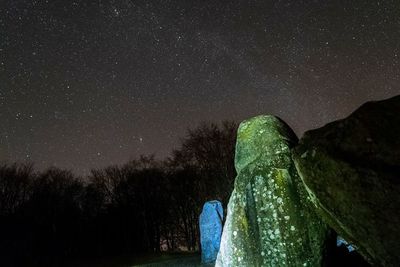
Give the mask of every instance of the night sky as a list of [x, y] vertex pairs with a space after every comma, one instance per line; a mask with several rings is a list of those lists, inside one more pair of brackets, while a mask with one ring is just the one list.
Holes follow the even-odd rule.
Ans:
[[346, 116], [365, 101], [387, 98], [400, 93], [400, 3], [396, 1], [227, 1], [216, 0], [68, 1], [1, 0], [0, 5], [0, 161], [33, 161], [39, 170], [50, 165], [70, 169], [79, 174], [87, 174], [90, 169], [123, 163], [142, 154], [155, 153], [160, 159], [168, 156], [188, 127], [196, 127], [201, 121], [241, 120], [259, 114], [272, 114], [280, 116], [301, 136], [304, 131]]

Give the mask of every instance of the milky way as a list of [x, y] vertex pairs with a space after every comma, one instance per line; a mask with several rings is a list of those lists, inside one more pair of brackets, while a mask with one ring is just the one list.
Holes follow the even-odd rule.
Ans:
[[88, 173], [88, 169], [123, 163], [141, 154], [155, 153], [159, 158], [166, 157], [188, 127], [194, 127], [202, 121], [241, 120], [259, 114], [276, 114], [290, 124], [298, 134], [347, 115], [364, 102], [386, 98], [400, 93], [399, 61], [400, 31], [400, 6], [397, 1], [286, 1], [189, 1], [153, 1], [61, 1], [4, 0], [0, 4], [0, 161], [33, 161], [39, 169], [53, 165], [74, 170], [78, 174]]

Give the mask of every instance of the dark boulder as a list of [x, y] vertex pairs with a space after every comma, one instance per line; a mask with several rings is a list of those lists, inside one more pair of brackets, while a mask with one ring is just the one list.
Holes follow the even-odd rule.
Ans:
[[400, 114], [400, 95], [387, 100], [366, 103], [347, 118], [328, 124], [321, 128], [307, 132], [294, 150], [293, 157], [298, 171], [315, 206], [326, 222], [348, 241], [355, 245], [360, 253], [374, 265], [383, 266], [399, 266], [400, 260]]

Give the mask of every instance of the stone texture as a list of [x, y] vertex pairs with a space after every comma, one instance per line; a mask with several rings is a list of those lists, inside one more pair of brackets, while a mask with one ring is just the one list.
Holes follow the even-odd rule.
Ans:
[[291, 157], [290, 148], [297, 142], [297, 138], [289, 127], [281, 120], [272, 116], [259, 116], [242, 122], [238, 131], [235, 160], [235, 165], [238, 174], [235, 181], [235, 186], [228, 205], [227, 217], [224, 227], [219, 254], [215, 266], [320, 266], [321, 264], [327, 230], [327, 226], [317, 217], [302, 183], [298, 175]]
[[201, 248], [202, 252], [201, 257], [203, 263], [210, 263], [215, 262], [220, 246], [221, 236], [222, 232], [223, 218], [223, 210], [221, 202], [215, 200], [213, 201], [209, 201], [204, 204], [202, 212], [199, 219]]
[[319, 129], [307, 132], [301, 140], [294, 153], [294, 159], [298, 170], [318, 211], [322, 216], [338, 234], [356, 246], [358, 251], [375, 266], [398, 266], [400, 262], [400, 117], [400, 96], [383, 101], [366, 103], [347, 118], [329, 124]]

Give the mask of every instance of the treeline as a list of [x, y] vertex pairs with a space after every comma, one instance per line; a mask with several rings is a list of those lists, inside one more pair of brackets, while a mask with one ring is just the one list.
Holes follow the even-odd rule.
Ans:
[[233, 161], [237, 125], [233, 122], [224, 122], [219, 125], [211, 123], [205, 123], [194, 129], [188, 130], [187, 135], [181, 140], [179, 149], [172, 151], [171, 157], [161, 162], [155, 160], [153, 156], [144, 156], [120, 166], [114, 166], [92, 171], [88, 177], [77, 177], [71, 171], [51, 168], [38, 173], [30, 164], [9, 164], [5, 163], [0, 166], [0, 249], [2, 266], [56, 266], [69, 259], [117, 254], [136, 254], [168, 250], [172, 251], [184, 249], [196, 251], [199, 247], [198, 217], [205, 201], [218, 198], [226, 205], [233, 187], [235, 172]]

